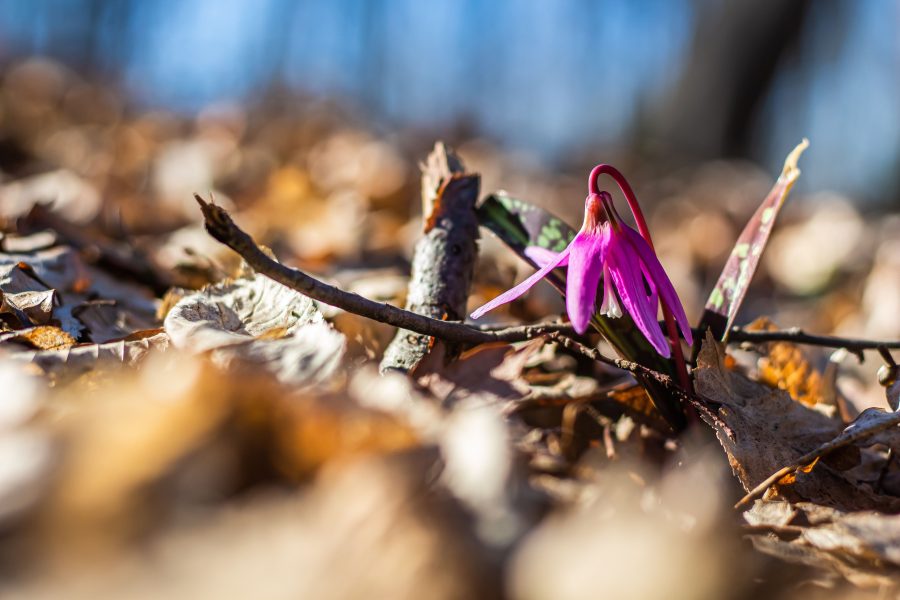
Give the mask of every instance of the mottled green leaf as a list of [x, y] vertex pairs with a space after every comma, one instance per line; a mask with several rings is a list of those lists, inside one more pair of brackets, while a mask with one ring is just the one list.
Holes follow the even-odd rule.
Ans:
[[[778, 214], [800, 174], [797, 164], [799, 157], [809, 144], [805, 138], [787, 157], [781, 174], [775, 184], [745, 227], [738, 239], [715, 286], [709, 296], [699, 327], [701, 331], [709, 328], [717, 340], [725, 341], [745, 296], [768, 240]], [[695, 355], [697, 353], [702, 336], [697, 336]]]

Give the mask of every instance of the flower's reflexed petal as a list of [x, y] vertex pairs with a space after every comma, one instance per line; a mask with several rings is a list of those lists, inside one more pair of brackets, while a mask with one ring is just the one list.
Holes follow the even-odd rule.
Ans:
[[525, 280], [516, 286], [498, 296], [489, 302], [475, 310], [471, 315], [471, 319], [477, 319], [489, 311], [501, 305], [509, 302], [517, 298], [522, 295], [544, 277], [566, 260], [569, 256], [571, 245], [557, 256], [554, 262], [548, 263]]
[[656, 255], [643, 238], [634, 230], [626, 229], [626, 234], [631, 245], [635, 250], [648, 274], [648, 279], [655, 283], [661, 300], [672, 313], [684, 338], [689, 345], [693, 344], [691, 329], [682, 305], [672, 284]]
[[612, 278], [609, 272], [608, 264], [604, 264], [603, 272], [604, 288], [604, 294], [602, 303], [600, 309], [600, 313], [610, 318], [620, 318], [623, 314], [621, 307], [616, 296], [616, 293]]
[[631, 245], [620, 235], [616, 235], [608, 245], [607, 259], [609, 270], [625, 309], [631, 316], [638, 328], [660, 355], [667, 358], [671, 355], [671, 351], [657, 319], [657, 306], [651, 306], [643, 282], [643, 276], [638, 255], [632, 251]]
[[649, 270], [642, 260], [641, 263], [641, 270], [646, 284], [649, 289], [648, 301], [653, 307], [658, 306], [659, 297], [658, 296], [658, 290], [655, 282], [651, 276]]
[[570, 244], [569, 266], [567, 276], [566, 305], [569, 318], [575, 330], [580, 334], [586, 331], [594, 312], [597, 292], [604, 265], [605, 252], [609, 237], [609, 228], [605, 227], [600, 232], [580, 232]]
[[[558, 257], [559, 253], [550, 250], [539, 246], [527, 246], [524, 251], [525, 256], [535, 263], [539, 268], [544, 266]], [[568, 255], [556, 266], [560, 267], [567, 266], [569, 261]]]

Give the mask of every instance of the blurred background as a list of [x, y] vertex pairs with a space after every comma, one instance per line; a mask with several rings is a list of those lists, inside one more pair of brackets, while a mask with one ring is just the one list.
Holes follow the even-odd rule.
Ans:
[[[614, 164], [628, 177], [645, 207], [657, 250], [694, 324], [742, 228], [771, 188], [787, 154], [806, 136], [812, 144], [798, 162], [803, 174], [780, 217], [736, 323], [767, 315], [780, 327], [881, 339], [900, 339], [900, 99], [900, 2], [888, 0], [304, 0], [0, 0], [0, 564], [0, 596], [20, 598], [354, 598], [591, 598], [598, 585], [615, 598], [795, 597], [797, 576], [744, 546], [732, 507], [739, 491], [718, 447], [684, 445], [620, 408], [645, 396], [616, 372], [544, 347], [531, 357], [473, 355], [458, 371], [462, 379], [495, 380], [492, 360], [516, 363], [512, 381], [561, 404], [534, 404], [522, 418], [497, 411], [490, 394], [487, 414], [455, 399], [463, 384], [444, 374], [455, 404], [400, 377], [381, 377], [374, 367], [395, 329], [322, 305], [346, 367], [314, 392], [283, 383], [252, 361], [248, 370], [213, 365], [210, 352], [150, 351], [171, 342], [162, 320], [182, 297], [238, 272], [236, 255], [205, 233], [193, 193], [213, 194], [241, 225], [280, 259], [374, 300], [404, 304], [413, 247], [422, 234], [419, 166], [439, 138], [457, 149], [468, 170], [481, 174], [481, 196], [502, 189], [580, 224], [588, 170], [600, 161]], [[783, 361], [731, 347], [769, 383], [829, 406], [885, 406], [885, 390], [875, 382], [879, 361], [787, 344]], [[490, 234], [482, 231], [469, 308], [482, 304], [533, 271]], [[543, 283], [483, 321], [532, 322], [564, 314], [560, 295]], [[280, 347], [286, 327], [252, 341]], [[42, 327], [59, 337], [27, 337]]]
[[8, 66], [29, 56], [51, 57], [83, 76], [121, 86], [129, 106], [170, 109], [186, 115], [221, 102], [253, 105], [277, 90], [336, 100], [390, 129], [419, 128], [441, 136], [477, 135], [552, 167], [579, 165], [637, 149], [649, 158], [679, 165], [697, 159], [747, 157], [776, 173], [786, 153], [805, 135], [814, 142], [803, 161], [802, 190], [830, 189], [876, 205], [896, 204], [900, 177], [900, 3], [882, 0], [779, 1], [641, 0], [630, 2], [575, 0], [556, 2], [507, 0], [479, 1], [257, 0], [105, 1], [99, 0], [1, 0], [0, 5], [0, 62]]

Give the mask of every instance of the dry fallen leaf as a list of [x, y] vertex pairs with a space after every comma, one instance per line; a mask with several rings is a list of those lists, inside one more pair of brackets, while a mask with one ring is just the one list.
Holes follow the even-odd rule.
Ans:
[[32, 253], [0, 253], [0, 289], [8, 293], [53, 288], [61, 293], [73, 291], [83, 291], [86, 286], [87, 270], [75, 251], [65, 246], [57, 246]]
[[32, 421], [46, 406], [48, 396], [46, 383], [36, 374], [28, 371], [12, 361], [0, 357], [0, 388], [3, 392], [0, 408], [0, 523], [5, 524], [28, 513], [45, 497], [57, 452], [52, 436], [46, 431], [33, 425]]
[[[703, 345], [695, 372], [695, 389], [699, 395], [713, 403], [720, 423], [701, 415], [714, 430], [728, 457], [735, 474], [748, 492], [778, 470], [838, 436], [843, 428], [840, 421], [795, 401], [785, 392], [750, 380], [740, 373], [725, 368], [725, 348], [708, 335]], [[878, 495], [824, 462], [820, 461], [809, 473], [797, 472], [791, 485], [779, 486], [778, 492], [784, 495], [846, 510], [900, 507], [900, 499]]]
[[52, 317], [54, 305], [55, 290], [42, 290], [40, 291], [26, 291], [18, 293], [0, 293], [2, 297], [0, 304], [0, 313], [9, 313], [16, 317], [23, 328], [29, 325], [46, 325]]
[[76, 344], [76, 340], [66, 332], [58, 327], [51, 325], [43, 325], [0, 334], [0, 343], [14, 342], [36, 350], [58, 350], [71, 347]]
[[88, 562], [79, 570], [47, 569], [38, 576], [27, 574], [0, 585], [2, 595], [20, 598], [170, 598], [175, 599], [256, 597], [287, 600], [297, 598], [337, 599], [352, 598], [426, 598], [440, 600], [501, 595], [501, 583], [491, 554], [473, 538], [467, 519], [450, 497], [424, 489], [422, 484], [437, 458], [434, 452], [417, 452], [388, 458], [359, 460], [327, 469], [308, 491], [258, 493], [188, 524], [164, 532], [142, 549], [128, 548], [104, 561]]
[[344, 396], [330, 397], [304, 397], [293, 397], [273, 401], [271, 420], [268, 425], [274, 441], [273, 455], [280, 472], [290, 479], [301, 481], [330, 461], [341, 460], [368, 454], [387, 454], [419, 446], [419, 438], [415, 430], [405, 421], [393, 415], [361, 407]]
[[751, 510], [744, 513], [745, 518], [756, 530], [767, 529], [772, 533], [750, 535], [753, 545], [764, 552], [788, 561], [812, 566], [841, 575], [860, 587], [897, 591], [900, 586], [900, 516], [869, 512], [844, 512], [808, 503], [766, 502], [758, 501]]
[[73, 223], [85, 224], [95, 218], [100, 209], [102, 199], [94, 187], [71, 171], [60, 170], [52, 172], [45, 173], [16, 181], [0, 187], [0, 218], [11, 220], [24, 215], [37, 203], [48, 203], [53, 211], [58, 213]]
[[224, 367], [243, 365], [249, 368], [265, 368], [277, 376], [281, 381], [295, 385], [309, 385], [327, 381], [337, 370], [341, 363], [345, 344], [343, 336], [328, 326], [312, 300], [268, 278], [249, 271], [236, 280], [211, 286], [181, 299], [168, 313], [165, 319], [165, 329], [175, 346], [192, 353], [211, 352], [214, 361]]
[[709, 485], [717, 470], [705, 460], [698, 460], [691, 467], [672, 471], [654, 487], [645, 484], [654, 477], [633, 465], [639, 475], [619, 465], [603, 474], [573, 505], [559, 508], [537, 525], [516, 549], [508, 573], [508, 583], [513, 597], [531, 600], [577, 600], [601, 597], [642, 600], [653, 598], [685, 599], [739, 597], [753, 572], [753, 564], [743, 564], [741, 569], [733, 568], [734, 545], [716, 533], [728, 527], [721, 515], [725, 507], [715, 486]]
[[[822, 376], [810, 363], [804, 351], [798, 345], [787, 342], [772, 342], [766, 345], [766, 354], [759, 361], [759, 374], [760, 380], [772, 386], [788, 391], [792, 398], [809, 406], [814, 406], [824, 400], [824, 386]], [[749, 331], [770, 331], [779, 328], [767, 318], [760, 318], [744, 328]]]
[[133, 366], [147, 356], [151, 350], [166, 350], [169, 345], [169, 338], [164, 332], [157, 332], [151, 336], [134, 339], [126, 339], [99, 344], [82, 344], [59, 349], [36, 351], [21, 351], [10, 353], [10, 358], [16, 361], [34, 364], [51, 378], [64, 377], [72, 377], [91, 370], [104, 364]]
[[445, 348], [443, 342], [435, 342], [434, 346], [412, 373], [415, 380], [443, 403], [448, 405], [471, 396], [483, 397], [486, 401], [498, 401], [520, 399], [528, 390], [528, 385], [520, 376], [529, 359], [544, 343], [544, 339], [536, 339], [516, 347], [508, 344], [482, 344], [462, 354], [457, 360], [447, 363], [445, 357]]

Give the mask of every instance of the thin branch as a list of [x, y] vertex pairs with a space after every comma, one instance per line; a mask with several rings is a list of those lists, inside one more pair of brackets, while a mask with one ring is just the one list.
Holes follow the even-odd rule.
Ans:
[[543, 333], [552, 333], [557, 332], [565, 335], [574, 336], [578, 335], [571, 324], [567, 322], [555, 321], [546, 321], [524, 325], [513, 325], [506, 323], [486, 323], [482, 324], [470, 323], [469, 326], [480, 331], [495, 332], [509, 330], [509, 331], [527, 328], [530, 330], [539, 330]]
[[673, 379], [669, 376], [634, 362], [623, 359], [605, 356], [597, 350], [588, 347], [568, 336], [558, 332], [549, 332], [548, 337], [564, 347], [598, 362], [638, 375], [650, 378], [660, 383], [665, 387], [677, 393], [683, 398], [687, 397], [686, 392], [675, 383]]
[[452, 342], [470, 344], [524, 341], [548, 333], [548, 326], [544, 324], [511, 327], [494, 331], [487, 331], [472, 327], [461, 322], [437, 320], [384, 303], [377, 302], [356, 294], [348, 292], [320, 281], [299, 270], [282, 265], [263, 252], [247, 233], [238, 227], [225, 210], [214, 204], [205, 201], [198, 195], [194, 195], [203, 212], [206, 228], [210, 235], [236, 252], [257, 272], [272, 279], [313, 299], [380, 322]]
[[[856, 355], [868, 350], [875, 350], [900, 349], [900, 340], [887, 341], [809, 334], [798, 328], [792, 328], [770, 331], [750, 331], [735, 325], [729, 334], [728, 343], [762, 343], [782, 341], [798, 344], [832, 348], [844, 348]], [[557, 331], [566, 335], [574, 335], [574, 330], [569, 323], [562, 323], [555, 321], [536, 323], [529, 326], [534, 328], [543, 327], [547, 333]], [[472, 325], [483, 331], [513, 330], [517, 328], [506, 324]], [[692, 331], [695, 336], [703, 336], [703, 332], [695, 327]]]
[[696, 409], [702, 416], [727, 432], [733, 433], [728, 425], [722, 421], [708, 406], [716, 403], [700, 397], [693, 392], [684, 390], [669, 376], [634, 362], [622, 359], [608, 357], [596, 350], [590, 348], [567, 336], [557, 332], [547, 334], [549, 338], [556, 341], [565, 348], [572, 350], [594, 360], [629, 372], [636, 376], [653, 380], [661, 384], [684, 402], [688, 403]]
[[793, 342], [799, 344], [819, 346], [834, 348], [843, 348], [857, 354], [865, 350], [876, 350], [881, 347], [889, 349], [900, 349], [900, 341], [883, 341], [808, 334], [799, 328], [771, 331], [748, 331], [738, 327], [733, 327], [729, 334], [729, 342], [742, 342], [761, 343], [777, 341]]
[[[900, 349], [900, 340], [887, 341], [809, 334], [798, 328], [793, 328], [770, 331], [750, 331], [735, 325], [729, 334], [728, 343], [764, 343], [781, 341], [830, 348], [843, 348], [859, 356], [865, 350]], [[511, 339], [505, 341], [523, 341], [545, 333], [557, 332], [569, 336], [577, 335], [570, 324], [557, 321], [548, 321], [523, 326], [504, 323], [468, 324], [471, 328], [487, 332], [502, 332]], [[703, 332], [695, 327], [692, 331], [695, 336], [703, 336]]]
[[482, 333], [486, 333], [494, 337], [491, 341], [511, 343], [530, 340], [543, 335], [560, 332], [574, 331], [570, 324], [548, 323], [537, 323], [537, 324], [514, 326], [509, 326], [497, 329], [481, 329], [480, 327], [467, 324], [459, 324], [462, 326]]

